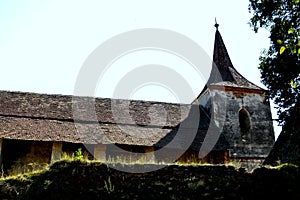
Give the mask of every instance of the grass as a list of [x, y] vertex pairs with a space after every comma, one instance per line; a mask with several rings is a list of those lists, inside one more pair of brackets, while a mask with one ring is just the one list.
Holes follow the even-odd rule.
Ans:
[[[242, 197], [245, 199], [277, 197], [284, 194], [287, 199], [292, 195], [300, 196], [299, 192], [300, 178], [300, 169], [297, 165], [289, 164], [285, 164], [275, 167], [263, 167], [256, 169], [251, 173], [242, 170], [231, 165], [215, 165], [199, 163], [195, 163], [191, 165], [179, 163], [168, 164], [165, 168], [152, 172], [140, 174], [132, 174], [118, 171], [110, 167], [110, 164], [97, 161], [80, 159], [74, 157], [68, 158], [54, 163], [43, 170], [7, 177], [0, 179], [0, 199], [37, 199], [41, 198], [48, 199], [62, 199], [95, 198], [136, 198], [142, 195], [149, 194], [149, 198], [172, 197], [175, 199], [184, 199], [182, 191], [189, 195], [191, 199], [195, 198], [210, 199], [221, 198], [238, 199]], [[130, 163], [131, 166], [143, 165]], [[120, 164], [115, 161], [114, 165]]]
[[[109, 156], [105, 163], [107, 165], [113, 166], [118, 165], [157, 165], [170, 166], [174, 165], [179, 166], [216, 166], [216, 164], [212, 164], [201, 161], [196, 158], [191, 158], [188, 160], [178, 160], [172, 163], [167, 163], [162, 161], [158, 161], [153, 159], [149, 161], [149, 158], [144, 155], [141, 155], [133, 153], [132, 154], [120, 156]], [[16, 163], [13, 168], [9, 170], [9, 176], [12, 177], [16, 176], [17, 177], [28, 174], [32, 174], [39, 173], [45, 170], [48, 170], [50, 165], [45, 163], [39, 164], [41, 163], [35, 163], [28, 161], [31, 158], [26, 158], [26, 164], [22, 165], [20, 164], [16, 165]], [[79, 161], [89, 163], [102, 163], [101, 161], [93, 160], [89, 159], [88, 153], [79, 148], [78, 150], [72, 153], [63, 152], [61, 160], [55, 161], [57, 162], [64, 161], [68, 162]], [[229, 163], [223, 164], [217, 164], [220, 166], [232, 166], [236, 168], [240, 168], [235, 161]]]
[[[95, 160], [89, 160], [87, 155], [79, 149], [71, 154], [64, 153], [62, 159], [35, 171], [5, 177], [0, 179], [0, 199], [50, 199], [107, 198], [133, 198], [144, 197], [146, 193], [148, 198], [162, 198], [185, 199], [187, 196], [183, 196], [185, 193], [191, 199], [234, 199], [277, 198], [284, 194], [284, 198], [296, 196], [300, 197], [300, 169], [298, 165], [292, 164], [283, 164], [276, 167], [268, 166], [255, 169], [251, 172], [247, 172], [244, 168], [239, 168], [236, 162], [216, 165], [189, 160], [189, 163], [178, 161], [173, 163], [153, 162], [146, 163], [147, 159], [144, 157], [111, 157], [105, 163]], [[137, 167], [143, 165], [164, 165], [164, 168], [152, 172], [136, 174], [125, 173], [117, 170], [113, 167], [118, 165], [129, 165], [133, 167]]]
[[[190, 165], [173, 163], [162, 169], [148, 173], [138, 174], [132, 174], [118, 171], [106, 164], [100, 162], [81, 159], [68, 159], [55, 162], [44, 170], [0, 179], [0, 199], [52, 199], [107, 198], [131, 198], [135, 199], [141, 197], [154, 198], [165, 198], [184, 199], [188, 197], [191, 199], [241, 199], [270, 198], [283, 196], [289, 199], [292, 195], [300, 197], [299, 191], [300, 179], [300, 170], [297, 165], [287, 164], [281, 165], [277, 167], [264, 167], [256, 169], [251, 173], [238, 169], [233, 166], [198, 164]], [[134, 165], [142, 165], [140, 164], [131, 164]]]
[[104, 180], [104, 187], [109, 194], [113, 192], [114, 192], [114, 186], [111, 181], [111, 180], [109, 175], [107, 180], [108, 181]]

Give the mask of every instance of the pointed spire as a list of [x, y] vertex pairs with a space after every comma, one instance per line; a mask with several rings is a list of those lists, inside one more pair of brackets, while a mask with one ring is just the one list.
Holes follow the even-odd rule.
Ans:
[[242, 87], [261, 90], [261, 88], [252, 83], [245, 78], [234, 68], [227, 50], [221, 35], [218, 29], [219, 25], [216, 20], [215, 28], [216, 26], [215, 40], [213, 58], [213, 63], [211, 72], [210, 77], [207, 83], [207, 87], [208, 86], [214, 83], [219, 83], [223, 82], [225, 87], [227, 85], [229, 86]]
[[213, 58], [213, 64], [210, 78], [208, 82], [209, 83], [213, 83], [222, 82], [226, 81], [236, 83], [236, 82], [230, 70], [229, 71], [229, 67], [234, 68], [223, 40], [221, 35], [218, 29], [219, 25], [216, 20], [215, 28], [216, 26], [215, 40]]
[[202, 93], [206, 90], [209, 85], [221, 83], [222, 86], [238, 87], [241, 88], [241, 87], [246, 88], [258, 90], [264, 90], [249, 81], [240, 74], [234, 67], [232, 63], [225, 45], [221, 35], [218, 29], [219, 25], [215, 18], [215, 25], [216, 29], [215, 38], [214, 49], [213, 58], [213, 62], [210, 76], [206, 84], [201, 93], [200, 93], [198, 97], [200, 97]]

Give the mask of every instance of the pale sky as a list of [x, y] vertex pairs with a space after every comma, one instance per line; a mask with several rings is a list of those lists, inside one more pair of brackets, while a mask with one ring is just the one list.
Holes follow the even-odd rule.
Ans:
[[[54, 94], [73, 94], [76, 79], [83, 64], [92, 51], [104, 42], [116, 35], [132, 30], [146, 28], [155, 28], [171, 30], [186, 36], [197, 43], [212, 59], [215, 30], [215, 17], [220, 25], [219, 29], [224, 41], [234, 66], [240, 73], [250, 81], [261, 87], [265, 88], [260, 81], [260, 74], [258, 68], [260, 52], [269, 46], [268, 32], [263, 30], [256, 34], [251, 29], [248, 23], [251, 16], [248, 12], [248, 0], [216, 0], [212, 1], [190, 0], [186, 1], [166, 0], [153, 0], [149, 1], [141, 0], [112, 0], [108, 1], [58, 0], [45, 1], [41, 0], [18, 0], [8, 1], [0, 0], [0, 23], [1, 27], [0, 36], [0, 90], [32, 92]], [[177, 102], [171, 92], [157, 85], [151, 87], [147, 86], [139, 88], [131, 97], [138, 99], [153, 100], [171, 102]], [[151, 64], [151, 56], [146, 53], [140, 53], [119, 62], [119, 65], [129, 64], [134, 65]], [[195, 94], [200, 93], [204, 85], [188, 70], [182, 70], [182, 75], [192, 86]], [[176, 62], [181, 63], [177, 58], [171, 58], [157, 51], [152, 57], [166, 65]], [[126, 70], [116, 75], [114, 71], [107, 75], [102, 81], [113, 85], [126, 74]], [[112, 97], [113, 87], [104, 91], [97, 91], [96, 95], [102, 97]], [[281, 128], [275, 126], [276, 138]], [[275, 110], [273, 110], [273, 118], [277, 118]], [[114, 63], [117, 70], [118, 63]]]

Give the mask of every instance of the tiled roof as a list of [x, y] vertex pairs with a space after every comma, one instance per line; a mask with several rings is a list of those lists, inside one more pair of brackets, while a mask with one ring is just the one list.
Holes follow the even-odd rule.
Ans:
[[[210, 118], [204, 109], [200, 107], [200, 115], [201, 120], [195, 122], [194, 119], [197, 112], [193, 112], [192, 110], [196, 111], [199, 107], [196, 105], [174, 104], [170, 103], [139, 101], [108, 99], [96, 98], [95, 103], [96, 111], [98, 122], [89, 113], [80, 115], [77, 123], [74, 123], [72, 111], [72, 101], [89, 103], [95, 99], [86, 97], [76, 97], [60, 95], [53, 95], [17, 92], [0, 91], [0, 137], [8, 139], [36, 140], [43, 141], [61, 141], [77, 143], [94, 144], [111, 144], [109, 143], [119, 144], [136, 145], [162, 147], [170, 143], [178, 133], [179, 128], [181, 134], [177, 140], [174, 148], [186, 148], [186, 143], [191, 142], [190, 149], [199, 150], [208, 128], [210, 122]], [[128, 104], [131, 120], [122, 115], [122, 109], [127, 109]], [[112, 104], [119, 105], [117, 114], [113, 115], [111, 107]], [[81, 104], [76, 104], [82, 106], [78, 113], [85, 113], [85, 105]], [[223, 145], [227, 143], [220, 138], [217, 143]], [[194, 133], [195, 138], [188, 138], [190, 133]], [[159, 106], [158, 109], [150, 109], [154, 106]], [[219, 144], [214, 148], [220, 147]], [[116, 122], [115, 118], [118, 118]]]
[[72, 122], [55, 120], [14, 117], [0, 116], [0, 125], [1, 123], [0, 132], [2, 138], [13, 139], [33, 140], [48, 141], [61, 141], [77, 143], [94, 144], [108, 144], [113, 143], [124, 144], [139, 145], [152, 146], [155, 144], [171, 130], [171, 128], [160, 128], [150, 127], [148, 128], [129, 125], [108, 124], [88, 123], [89, 124], [81, 123], [75, 124]]
[[[151, 146], [155, 144], [182, 121], [186, 118], [189, 112], [190, 105], [176, 104], [157, 102], [123, 100], [99, 98], [77, 97], [58, 95], [37, 94], [33, 93], [15, 92], [0, 91], [0, 137], [15, 139], [43, 140], [48, 141], [64, 141], [80, 143], [88, 143], [92, 144], [99, 143], [113, 143], [143, 145]], [[93, 115], [86, 111], [86, 106], [93, 101], [95, 101], [97, 120]], [[74, 123], [72, 105], [78, 108], [78, 113], [76, 127]], [[114, 105], [115, 110], [113, 115], [112, 105]], [[129, 118], [128, 116], [124, 110], [128, 110]]]
[[[19, 117], [25, 117], [51, 119], [54, 119], [62, 121], [73, 121], [73, 106], [76, 107], [77, 112], [76, 119], [84, 121], [95, 121], [96, 119], [92, 112], [86, 111], [91, 108], [95, 108], [97, 119], [100, 123], [114, 123], [133, 124], [159, 126], [167, 126], [174, 127], [182, 121], [181, 117], [185, 118], [188, 113], [190, 105], [143, 101], [123, 100], [103, 98], [80, 97], [76, 97], [64, 95], [53, 95], [17, 92], [0, 91], [0, 115]], [[125, 112], [126, 110], [130, 112], [131, 119], [129, 119]], [[94, 102], [94, 106], [90, 104]], [[164, 110], [167, 114], [165, 116]]]

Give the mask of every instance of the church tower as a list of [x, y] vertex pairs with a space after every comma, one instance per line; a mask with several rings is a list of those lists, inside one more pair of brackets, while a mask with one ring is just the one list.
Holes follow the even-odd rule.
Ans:
[[221, 137], [225, 139], [228, 146], [224, 148], [230, 152], [230, 159], [235, 160], [248, 168], [262, 163], [269, 153], [273, 145], [275, 140], [270, 104], [268, 99], [265, 94], [267, 91], [250, 82], [235, 69], [232, 63], [225, 45], [218, 29], [219, 25], [215, 24], [216, 30], [214, 48], [213, 61], [211, 73], [206, 85], [194, 103], [199, 105], [202, 110], [205, 110], [211, 119], [210, 123], [219, 128]]

